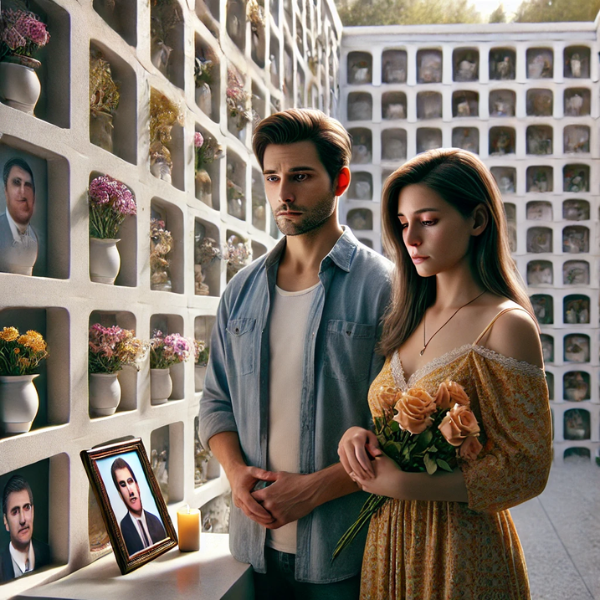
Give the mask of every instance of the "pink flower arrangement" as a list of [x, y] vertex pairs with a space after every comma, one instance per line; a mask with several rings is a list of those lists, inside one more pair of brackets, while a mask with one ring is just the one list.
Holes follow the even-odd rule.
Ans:
[[99, 239], [112, 239], [116, 238], [118, 231], [126, 216], [135, 215], [137, 211], [134, 195], [126, 185], [108, 175], [103, 175], [93, 179], [89, 187], [90, 217], [90, 236]]
[[200, 132], [195, 132], [194, 137], [194, 144], [195, 148], [201, 148], [204, 142], [204, 138]]
[[121, 370], [125, 366], [132, 366], [139, 370], [139, 365], [144, 359], [148, 350], [148, 343], [134, 337], [134, 331], [123, 329], [117, 326], [105, 327], [99, 324], [95, 324], [90, 327], [89, 334], [89, 348], [88, 361], [90, 373], [115, 373]]
[[201, 132], [195, 132], [194, 137], [195, 167], [195, 171], [197, 172], [209, 165], [217, 158], [221, 158], [223, 155], [223, 151], [221, 147], [212, 136], [208, 136], [204, 137]]
[[46, 45], [49, 41], [50, 37], [45, 24], [41, 22], [38, 16], [32, 12], [24, 10], [5, 9], [1, 11], [0, 20], [0, 58], [7, 54], [11, 54], [31, 57], [36, 50]]
[[194, 353], [194, 344], [187, 339], [176, 333], [165, 336], [160, 330], [155, 330], [150, 341], [150, 367], [154, 369], [166, 369], [175, 364], [187, 361]]

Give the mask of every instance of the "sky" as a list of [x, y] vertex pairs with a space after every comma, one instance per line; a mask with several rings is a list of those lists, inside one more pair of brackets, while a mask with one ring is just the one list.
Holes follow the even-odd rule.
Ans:
[[487, 22], [487, 17], [502, 3], [509, 21], [512, 15], [521, 4], [521, 0], [471, 0], [471, 1], [480, 13], [484, 22]]

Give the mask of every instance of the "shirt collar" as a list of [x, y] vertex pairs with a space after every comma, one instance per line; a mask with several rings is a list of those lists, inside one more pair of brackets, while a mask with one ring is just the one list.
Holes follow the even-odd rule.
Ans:
[[28, 552], [22, 552], [18, 550], [13, 546], [12, 542], [9, 543], [9, 550], [11, 557], [13, 561], [17, 566], [20, 569], [21, 573], [25, 573], [26, 564], [25, 564], [27, 559], [29, 559], [30, 571], [35, 569], [35, 558], [32, 541], [30, 541], [29, 546]]
[[[327, 267], [329, 262], [333, 262], [337, 266], [344, 271], [349, 272], [358, 246], [358, 241], [350, 229], [345, 225], [341, 225], [343, 232], [332, 249], [324, 259], [321, 264], [321, 270]], [[269, 254], [264, 265], [268, 269], [273, 265], [279, 262], [282, 253], [286, 243], [286, 236], [280, 240]]]
[[6, 210], [6, 215], [9, 226], [12, 234], [15, 241], [20, 242], [22, 237], [27, 236], [34, 238], [33, 232], [30, 224], [29, 224], [22, 235], [14, 220], [10, 214], [8, 210]]

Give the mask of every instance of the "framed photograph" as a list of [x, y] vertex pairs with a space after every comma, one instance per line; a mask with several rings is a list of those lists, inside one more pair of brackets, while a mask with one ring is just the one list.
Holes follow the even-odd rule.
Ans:
[[125, 574], [152, 560], [177, 545], [177, 537], [158, 484], [153, 473], [144, 447], [140, 438], [119, 443], [82, 451], [80, 454], [103, 518], [121, 573]]

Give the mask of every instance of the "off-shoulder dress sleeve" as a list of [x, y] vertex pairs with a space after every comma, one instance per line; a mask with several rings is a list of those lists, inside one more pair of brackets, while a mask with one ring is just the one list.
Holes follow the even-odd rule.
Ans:
[[467, 487], [469, 508], [475, 511], [494, 512], [504, 510], [533, 498], [542, 492], [547, 482], [552, 460], [552, 428], [547, 385], [543, 370], [534, 365], [501, 356], [482, 347], [471, 353], [472, 361], [470, 365], [474, 397], [473, 407], [482, 429], [483, 450], [476, 460], [461, 465]]

